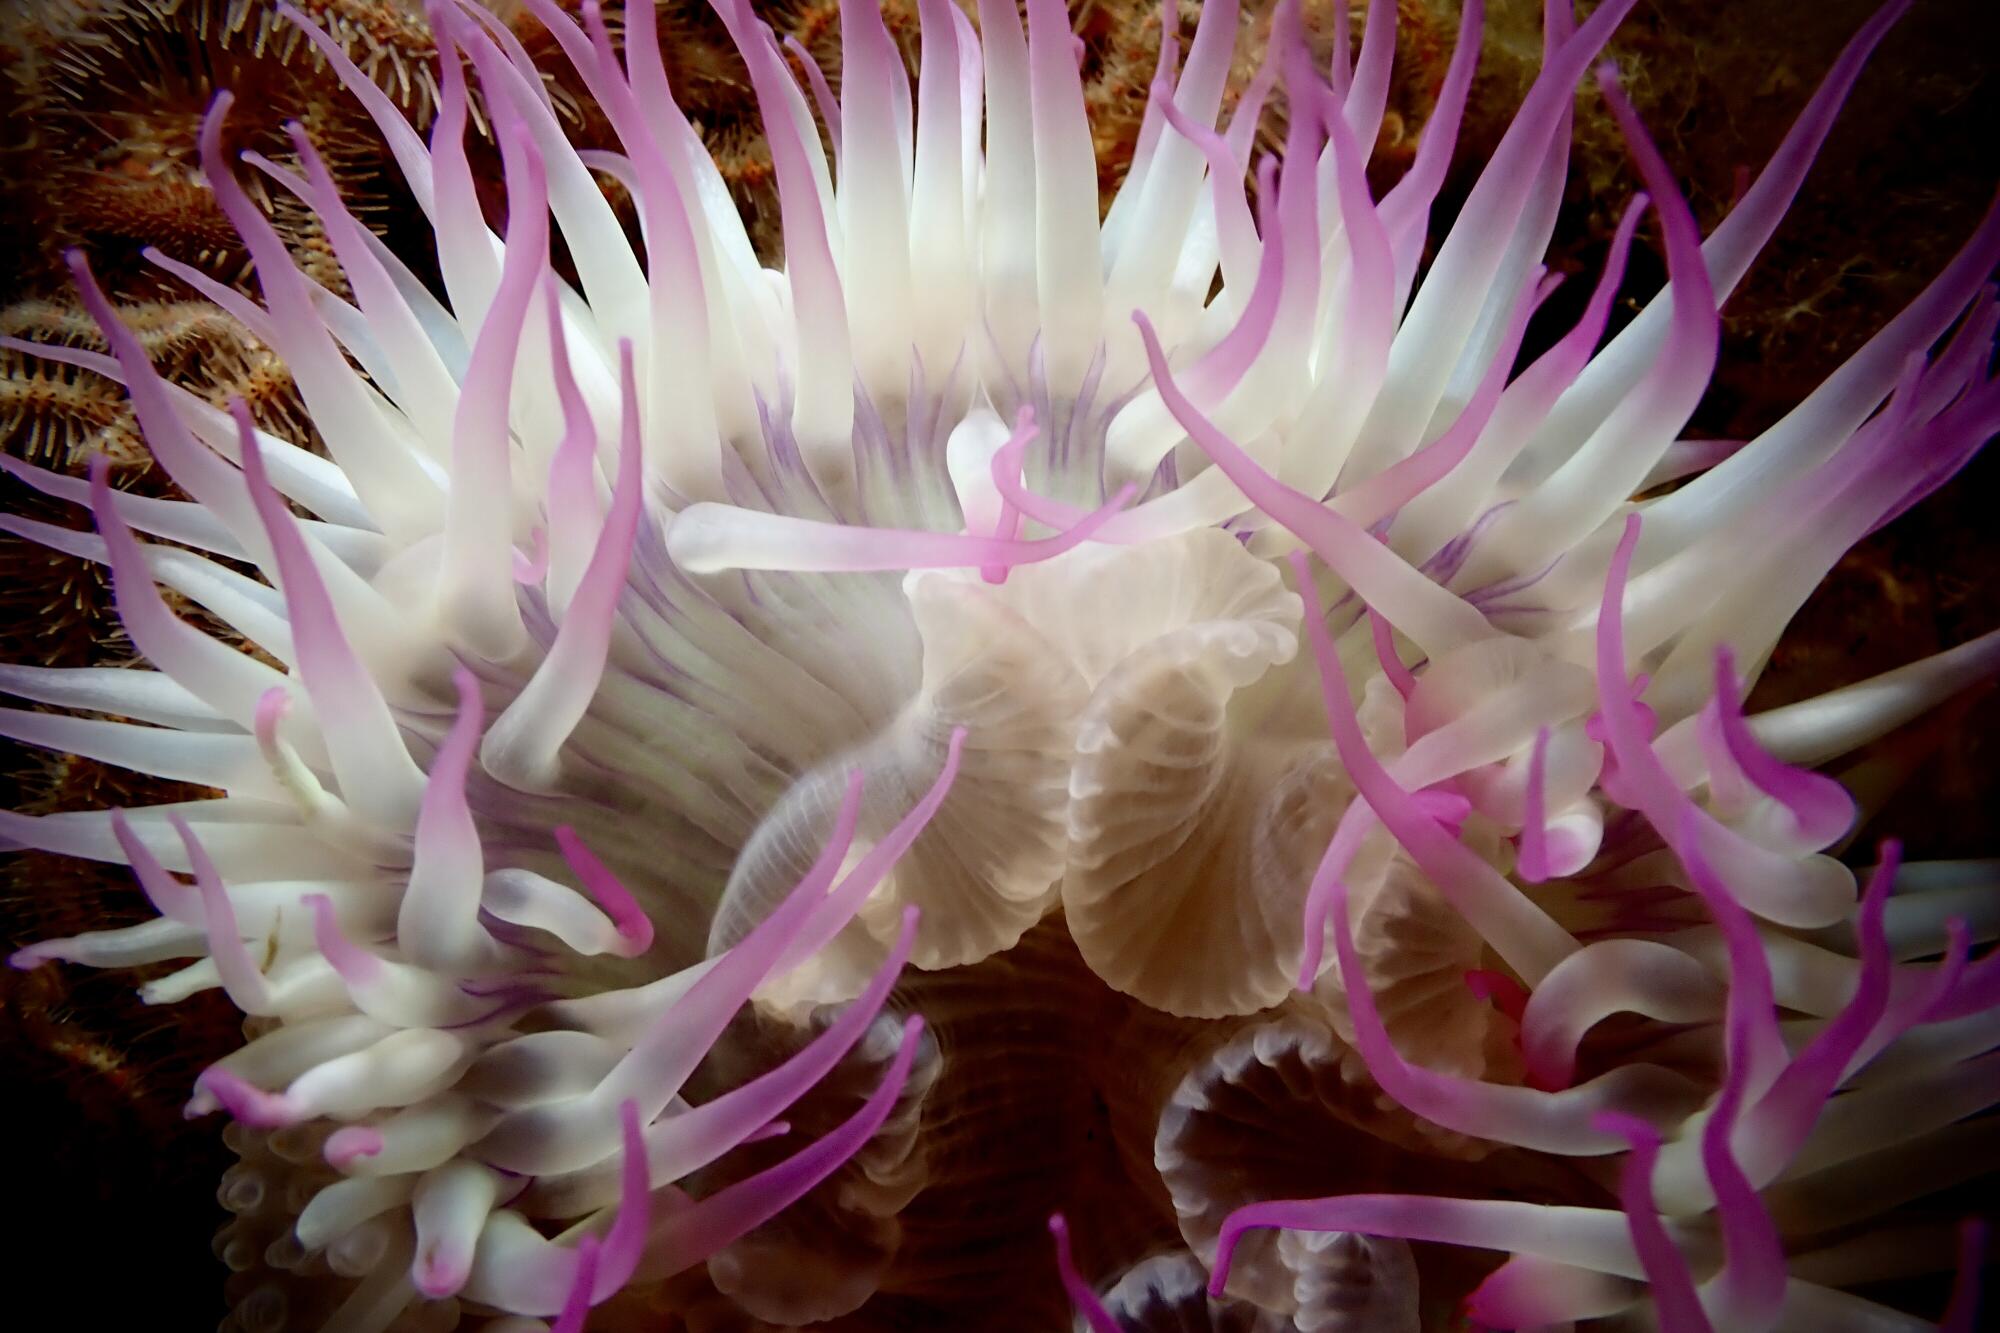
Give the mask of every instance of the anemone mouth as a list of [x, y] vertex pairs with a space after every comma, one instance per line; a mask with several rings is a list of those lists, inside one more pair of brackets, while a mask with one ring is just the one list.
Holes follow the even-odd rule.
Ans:
[[[1970, 893], [1892, 910], [1895, 849], [1864, 887], [1832, 856], [1857, 810], [1839, 784], [1796, 763], [1840, 757], [1994, 667], [1993, 636], [1830, 699], [1746, 719], [1737, 662], [1755, 667], [1840, 552], [1940, 485], [2000, 424], [1992, 360], [1999, 211], [1906, 311], [1775, 427], [1727, 451], [1678, 440], [1717, 364], [1720, 307], [1782, 216], [1895, 2], [1857, 34], [1736, 209], [1708, 238], [1606, 65], [1597, 82], [1648, 190], [1626, 209], [1581, 317], [1529, 356], [1567, 160], [1575, 89], [1633, 3], [1547, 7], [1541, 69], [1434, 254], [1427, 245], [1482, 31], [1469, 4], [1414, 161], [1378, 201], [1363, 168], [1386, 113], [1395, 7], [1374, 4], [1357, 54], [1342, 9], [1323, 76], [1292, 0], [1270, 13], [1261, 67], [1222, 118], [1244, 14], [1208, 5], [1185, 53], [1169, 20], [1131, 172], [1103, 215], [1076, 38], [1056, 0], [918, 6], [916, 80], [880, 7], [841, 4], [841, 97], [739, 0], [717, 0], [769, 138], [787, 266], [766, 269], [667, 73], [652, 6], [628, 10], [621, 44], [599, 10], [528, 1], [619, 145], [578, 151], [520, 35], [470, 3], [432, 5], [439, 110], [427, 140], [319, 27], [283, 10], [379, 127], [435, 237], [435, 285], [362, 226], [300, 126], [295, 166], [226, 151], [229, 93], [201, 121], [201, 172], [257, 268], [259, 300], [169, 256], [154, 260], [283, 357], [324, 455], [164, 376], [77, 253], [69, 266], [112, 355], [37, 343], [8, 348], [120, 381], [178, 499], [9, 463], [26, 485], [91, 509], [95, 535], [8, 515], [6, 530], [108, 568], [118, 616], [152, 670], [4, 668], [0, 687], [67, 713], [5, 712], [6, 734], [223, 794], [164, 806], [0, 818], [10, 844], [130, 865], [158, 919], [26, 946], [14, 964], [181, 965], [143, 990], [156, 1003], [219, 989], [259, 1030], [195, 1078], [188, 1114], [229, 1113], [245, 1164], [224, 1186], [229, 1266], [295, 1274], [242, 1295], [238, 1323], [579, 1329], [693, 1312], [710, 1321], [933, 1320], [1025, 1269], [1023, 1228], [951, 1213], [1010, 1190], [1055, 1223], [1061, 1286], [1093, 1329], [1109, 1328], [1077, 1255], [1131, 1318], [1431, 1328], [1459, 1304], [1502, 1327], [1618, 1316], [1751, 1330], [1863, 1306], [1837, 1287], [1840, 1258], [1894, 1270], [1899, 1248], [1796, 1229], [1815, 1194], [1899, 1166], [1927, 1194], [1993, 1105], [1994, 913]], [[239, 165], [316, 217], [343, 289], [298, 266]], [[1666, 286], [1604, 343], [1640, 219], [1659, 217]], [[488, 228], [467, 146], [476, 103], [498, 150], [507, 218]], [[1059, 1323], [1045, 1271], [985, 1313]], [[1265, 97], [1283, 85], [1282, 149], [1258, 156]], [[636, 203], [635, 247], [598, 178]]]

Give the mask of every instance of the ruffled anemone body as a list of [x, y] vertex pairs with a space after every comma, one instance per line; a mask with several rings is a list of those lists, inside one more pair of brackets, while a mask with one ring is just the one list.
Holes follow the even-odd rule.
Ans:
[[[1358, 52], [1338, 10], [1331, 68], [1313, 65], [1292, 2], [1251, 24], [1233, 0], [1208, 4], [1182, 58], [1171, 13], [1131, 173], [1102, 215], [1074, 36], [1057, 0], [924, 1], [915, 79], [873, 3], [843, 3], [841, 95], [807, 59], [794, 70], [743, 0], [717, 0], [763, 114], [783, 203], [784, 269], [764, 268], [664, 74], [649, 5], [614, 40], [600, 12], [528, 0], [620, 137], [622, 152], [576, 151], [519, 41], [477, 7], [435, 4], [441, 110], [427, 142], [303, 15], [293, 14], [378, 123], [435, 235], [439, 292], [353, 219], [301, 134], [304, 175], [223, 154], [224, 96], [203, 133], [203, 170], [257, 263], [260, 302], [157, 256], [286, 359], [329, 455], [313, 455], [158, 378], [77, 257], [76, 279], [114, 354], [27, 348], [122, 381], [182, 500], [151, 500], [10, 462], [27, 483], [90, 507], [96, 536], [8, 518], [10, 531], [106, 565], [144, 670], [0, 669], [0, 687], [63, 712], [0, 713], [6, 734], [221, 792], [211, 801], [0, 822], [15, 844], [132, 865], [160, 919], [24, 949], [16, 963], [187, 964], [147, 989], [159, 1003], [218, 985], [252, 1018], [250, 1043], [202, 1075], [188, 1108], [237, 1120], [224, 1259], [273, 1279], [237, 1299], [241, 1328], [495, 1328], [796, 1325], [1009, 1278], [970, 1258], [1021, 1227], [980, 1214], [1014, 1185], [1092, 1216], [1091, 1281], [1059, 1269], [1095, 1328], [1414, 1329], [1449, 1324], [1466, 1296], [1489, 1327], [1652, 1316], [1669, 1328], [1903, 1327], [1836, 1287], [1923, 1269], [1936, 1250], [1869, 1221], [1989, 1160], [1997, 973], [1966, 954], [2000, 927], [1983, 882], [1887, 899], [1832, 858], [1854, 806], [1814, 765], [1856, 749], [1990, 670], [1993, 638], [1826, 698], [1746, 720], [1743, 682], [1839, 554], [1943, 483], [2000, 423], [1991, 359], [2000, 222], [1990, 218], [1918, 300], [1776, 427], [1732, 450], [1680, 438], [1716, 360], [1719, 308], [1775, 227], [1895, 3], [1860, 32], [1729, 217], [1706, 239], [1606, 67], [1596, 74], [1643, 178], [1577, 324], [1525, 355], [1566, 168], [1572, 98], [1633, 1], [1547, 6], [1543, 70], [1445, 236], [1430, 231], [1480, 42], [1474, 2], [1410, 171], [1378, 201], [1363, 170], [1388, 97], [1395, 6], [1372, 4]], [[308, 280], [236, 177], [256, 169], [319, 215], [350, 296]], [[1664, 240], [1667, 287], [1606, 342], [1627, 255], [1649, 213]], [[505, 223], [483, 219], [465, 149], [474, 83], [505, 163]], [[1240, 38], [1255, 27], [1263, 64], [1221, 115]], [[174, 610], [162, 584], [256, 648], [240, 652]], [[1087, 1172], [1047, 1143], [1108, 1126]], [[637, 200], [636, 250], [599, 179]], [[1257, 154], [1268, 99], [1283, 107], [1280, 151]], [[1025, 1290], [1056, 1277], [1037, 1245]]]

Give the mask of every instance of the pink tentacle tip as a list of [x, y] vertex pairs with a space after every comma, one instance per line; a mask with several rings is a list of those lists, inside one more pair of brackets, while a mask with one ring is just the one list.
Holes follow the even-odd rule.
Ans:
[[260, 695], [255, 708], [253, 720], [254, 733], [261, 746], [269, 747], [276, 742], [277, 728], [289, 711], [292, 702], [290, 692], [280, 686], [272, 686]]
[[1069, 1230], [1064, 1216], [1060, 1212], [1050, 1215], [1048, 1227], [1054, 1242], [1057, 1269], [1066, 1294], [1094, 1333], [1122, 1333], [1120, 1327], [1075, 1267]]
[[1746, 778], [1766, 795], [1786, 807], [1801, 838], [1820, 848], [1838, 840], [1853, 822], [1857, 808], [1852, 797], [1840, 783], [1828, 776], [1784, 764], [1757, 744], [1744, 717], [1739, 699], [1740, 687], [1730, 649], [1726, 645], [1717, 647], [1715, 665], [1716, 717], [1727, 752]]
[[331, 899], [325, 893], [306, 894], [301, 901], [313, 915], [313, 934], [316, 947], [341, 979], [351, 985], [365, 985], [380, 975], [382, 968], [381, 960], [347, 938], [339, 926]]
[[338, 1170], [345, 1170], [361, 1158], [377, 1156], [385, 1146], [381, 1130], [371, 1126], [348, 1126], [337, 1131], [328, 1138], [324, 1148], [324, 1157], [328, 1164]]
[[1530, 995], [1519, 981], [1501, 972], [1484, 968], [1466, 970], [1464, 980], [1471, 993], [1479, 1000], [1492, 1003], [1497, 1010], [1518, 1024], [1522, 1019]]
[[47, 941], [18, 949], [8, 956], [8, 965], [17, 970], [32, 970], [60, 957], [57, 941]]
[[412, 1267], [411, 1276], [413, 1284], [422, 1295], [433, 1300], [441, 1300], [456, 1295], [465, 1286], [470, 1274], [471, 1255], [463, 1251], [447, 1251], [435, 1249], [419, 1257]]
[[651, 947], [655, 937], [654, 925], [634, 897], [613, 872], [586, 847], [571, 826], [558, 826], [554, 832], [558, 845], [571, 869], [582, 881], [585, 889], [611, 920], [622, 945], [615, 952], [622, 957], [635, 957], [644, 953]]
[[1466, 1296], [1463, 1308], [1467, 1329], [1518, 1330], [1544, 1327], [1554, 1322], [1543, 1300], [1544, 1294], [1539, 1285], [1540, 1276], [1533, 1267], [1525, 1268], [1509, 1261], [1494, 1271]]
[[531, 529], [529, 549], [525, 552], [517, 548], [513, 552], [513, 577], [516, 583], [526, 586], [539, 586], [545, 578], [549, 567], [550, 553], [546, 527], [537, 525]]
[[[1932, 982], [1917, 1013], [1917, 1024], [1934, 1023], [1992, 1007], [1978, 995], [1971, 996], [1971, 1003], [1958, 1012], [1952, 1012], [1953, 1002], [1970, 971], [1971, 931], [1964, 917], [1952, 916], [1945, 923], [1947, 944], [1942, 961], [1934, 973]], [[1994, 959], [2000, 958], [2000, 950], [1985, 958], [1985, 985], [1991, 990]]]
[[212, 1066], [197, 1077], [195, 1094], [187, 1108], [191, 1117], [207, 1114], [218, 1108], [225, 1110], [236, 1120], [252, 1128], [277, 1129], [296, 1123], [301, 1117], [285, 1095], [270, 1093], [256, 1087], [225, 1068]]
[[1441, 786], [1418, 790], [1410, 795], [1419, 810], [1439, 825], [1455, 840], [1462, 836], [1463, 826], [1473, 809], [1470, 800], [1458, 792]]

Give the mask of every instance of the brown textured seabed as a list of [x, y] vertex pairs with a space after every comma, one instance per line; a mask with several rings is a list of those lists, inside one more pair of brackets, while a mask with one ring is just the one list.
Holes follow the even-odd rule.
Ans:
[[[137, 252], [150, 243], [248, 288], [245, 260], [194, 169], [195, 126], [215, 88], [238, 91], [237, 144], [286, 159], [281, 123], [301, 119], [361, 216], [422, 270], [429, 258], [414, 207], [360, 110], [275, 22], [271, 0], [0, 0], [0, 333], [95, 345], [61, 277], [60, 251], [79, 243], [162, 365], [218, 402], [238, 394], [268, 426], [309, 438], [284, 367], [224, 320], [149, 275]], [[178, 1112], [198, 1068], [240, 1041], [237, 1015], [217, 991], [166, 1011], [137, 1005], [134, 975], [58, 967], [0, 977], [0, 1069], [6, 1074], [18, 1238], [7, 1252], [15, 1302], [58, 1297], [76, 1328], [204, 1329], [221, 1316], [223, 1267], [210, 1253], [217, 1177], [233, 1159], [214, 1120], [186, 1124]], [[1915, 294], [1973, 227], [1999, 168], [1987, 126], [2000, 121], [1990, 53], [2000, 49], [2000, 11], [1987, 0], [1922, 0], [1877, 53], [1784, 227], [1725, 311], [1721, 365], [1693, 433], [1740, 439], [1771, 423]], [[1612, 45], [1630, 91], [1707, 226], [1726, 208], [1740, 167], [1756, 168], [1874, 0], [1644, 0]], [[1752, 702], [1758, 708], [1835, 687], [2000, 626], [1992, 499], [2000, 461], [1986, 456], [1947, 488], [1848, 555], [1792, 626]], [[1915, 858], [1990, 854], [2000, 711], [1989, 696], [1965, 701], [1891, 739], [1848, 777], [1876, 814], [1855, 845], [1895, 832]], [[118, 486], [164, 493], [115, 387], [0, 351], [0, 436], [8, 452], [80, 474], [91, 451], [109, 452]], [[79, 562], [0, 538], [0, 660], [83, 666], [128, 658], [102, 574]], [[761, 243], [776, 250], [775, 189], [740, 64], [704, 3], [673, 0], [660, 9], [670, 78], [709, 137]], [[8, 945], [150, 915], [125, 872], [38, 854], [0, 854], [0, 941]], [[939, 1291], [902, 1310], [901, 1327], [986, 1327], [968, 1309], [1056, 1318], [1039, 1200], [1005, 1212], [1004, 1242], [954, 1266]], [[1115, 185], [1136, 130], [1159, 32], [1151, 4], [1074, 2], [1106, 188]], [[323, 0], [307, 6], [421, 124], [431, 110], [430, 41], [414, 0]], [[1461, 195], [1532, 75], [1540, 46], [1538, 0], [1492, 0], [1480, 76], [1441, 214]], [[1635, 187], [1615, 132], [1592, 93], [1581, 99], [1571, 190], [1551, 259], [1564, 270], [1594, 272], [1614, 212]], [[1377, 192], [1407, 160], [1450, 50], [1458, 14], [1453, 0], [1402, 0], [1396, 88], [1378, 152]], [[8, 747], [0, 755], [6, 807], [37, 812], [148, 803], [185, 794], [91, 763]], [[987, 1122], [1061, 1121], [1074, 1153], [1045, 1169], [1094, 1172], [1116, 1108], [1056, 1103], [1006, 1112], [1004, 1100], [982, 1109]], [[759, 1], [758, 12], [838, 68], [836, 0]], [[907, 1243], [949, 1249], [958, 1220], [920, 1200], [903, 1213]], [[338, 273], [306, 218], [279, 211], [289, 239], [318, 277]], [[602, 120], [559, 81], [557, 98], [579, 140], [603, 139]], [[76, 515], [3, 481], [8, 510], [73, 523]], [[1659, 285], [1663, 268], [1650, 250], [1634, 256], [1628, 288], [1641, 299]], [[540, 56], [550, 46], [511, 0], [487, 0]], [[892, 33], [915, 33], [914, 0], [885, 0]], [[1551, 301], [1552, 328], [1573, 319], [1587, 282]], [[995, 1208], [1017, 1181], [995, 1169], [989, 1189]], [[475, 167], [497, 182], [497, 161], [475, 149]], [[1323, 40], [1329, 4], [1307, 3]], [[964, 1135], [990, 1134], [969, 1111]]]

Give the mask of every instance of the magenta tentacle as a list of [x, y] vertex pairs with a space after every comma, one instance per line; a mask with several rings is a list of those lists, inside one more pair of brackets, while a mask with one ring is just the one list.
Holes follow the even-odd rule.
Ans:
[[1063, 1288], [1073, 1307], [1094, 1333], [1123, 1333], [1120, 1326], [1075, 1268], [1067, 1223], [1062, 1214], [1058, 1211], [1048, 1218], [1048, 1228], [1053, 1239], [1057, 1269]]
[[1661, 1137], [1652, 1124], [1614, 1112], [1603, 1112], [1597, 1119], [1597, 1127], [1627, 1140], [1631, 1150], [1620, 1165], [1618, 1189], [1619, 1200], [1647, 1278], [1662, 1327], [1692, 1333], [1711, 1333], [1712, 1326], [1699, 1300], [1687, 1262], [1660, 1220], [1652, 1186], [1652, 1175], [1659, 1156]]

